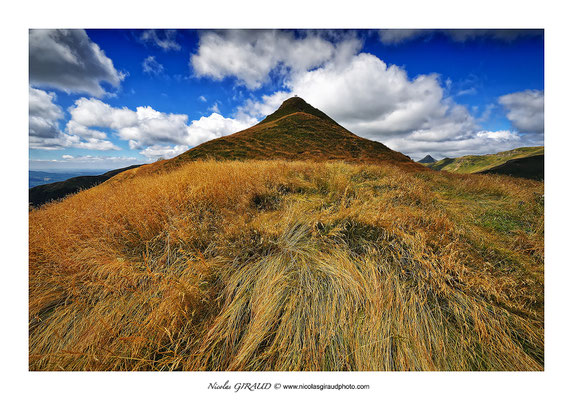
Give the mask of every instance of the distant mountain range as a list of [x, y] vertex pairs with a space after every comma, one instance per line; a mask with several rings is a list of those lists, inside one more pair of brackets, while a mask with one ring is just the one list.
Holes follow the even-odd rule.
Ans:
[[485, 155], [471, 155], [455, 158], [445, 158], [425, 165], [435, 170], [462, 173], [483, 173], [502, 174], [517, 177], [540, 180], [544, 180], [544, 146], [537, 147], [524, 147], [498, 153]]
[[[32, 187], [29, 190], [29, 204], [36, 207], [48, 202], [61, 199], [66, 196], [102, 183], [119, 173], [134, 168], [141, 166], [139, 164], [127, 167], [110, 171], [100, 175], [92, 175], [76, 176], [66, 180]], [[48, 173], [44, 173], [46, 178], [54, 179], [66, 173], [52, 175]], [[41, 173], [36, 176], [42, 176]]]
[[41, 185], [57, 182], [63, 181], [74, 177], [81, 176], [91, 175], [91, 176], [103, 174], [108, 171], [104, 170], [80, 171], [61, 171], [53, 172], [29, 170], [29, 188]]

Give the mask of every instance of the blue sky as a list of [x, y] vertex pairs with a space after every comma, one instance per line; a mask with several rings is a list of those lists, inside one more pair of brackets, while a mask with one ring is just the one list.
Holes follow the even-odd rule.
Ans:
[[71, 169], [110, 169], [172, 157], [198, 144], [251, 126], [273, 111], [288, 97], [297, 94], [356, 134], [381, 142], [416, 159], [428, 154], [438, 158], [491, 153], [522, 146], [544, 145], [544, 31], [460, 30], [325, 30], [319, 31], [99, 30], [30, 30], [30, 168], [38, 170]]

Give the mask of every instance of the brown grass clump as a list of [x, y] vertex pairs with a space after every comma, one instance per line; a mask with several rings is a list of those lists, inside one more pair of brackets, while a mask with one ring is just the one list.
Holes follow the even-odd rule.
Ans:
[[116, 179], [30, 213], [30, 288], [29, 367], [33, 370], [543, 370], [543, 183], [497, 176], [460, 175], [438, 172], [407, 172], [395, 166], [352, 165], [343, 163], [268, 161], [196, 161], [166, 173], [143, 174], [127, 179]]

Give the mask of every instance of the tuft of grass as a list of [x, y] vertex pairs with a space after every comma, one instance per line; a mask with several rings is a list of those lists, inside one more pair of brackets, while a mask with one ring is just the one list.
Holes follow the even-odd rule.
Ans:
[[195, 161], [176, 169], [157, 171], [126, 171], [101, 185], [30, 212], [29, 323], [29, 369], [38, 370], [542, 370], [544, 365], [543, 252], [543, 183], [500, 176], [462, 175], [431, 171], [417, 172], [394, 166], [301, 161]]

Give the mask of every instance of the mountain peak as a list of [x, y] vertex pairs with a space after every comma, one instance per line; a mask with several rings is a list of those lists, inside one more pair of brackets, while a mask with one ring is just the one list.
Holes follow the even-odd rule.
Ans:
[[300, 107], [301, 109], [305, 107], [312, 107], [301, 97], [299, 97], [295, 95], [295, 96], [289, 98], [284, 101], [279, 108], [279, 109], [285, 107]]
[[298, 96], [294, 96], [285, 100], [277, 110], [273, 113], [269, 115], [258, 124], [263, 124], [274, 121], [288, 115], [300, 112], [306, 113], [320, 118], [329, 121], [338, 125], [335, 121], [323, 112], [307, 103], [305, 100]]
[[265, 160], [276, 159], [299, 160], [360, 162], [373, 163], [387, 162], [399, 164], [415, 169], [423, 168], [408, 157], [387, 147], [382, 143], [359, 137], [343, 127], [323, 112], [307, 103], [304, 99], [296, 96], [285, 100], [277, 110], [255, 125], [242, 131], [206, 142], [166, 162], [170, 166], [175, 166], [188, 161], [203, 159], [218, 159], [245, 160], [254, 159]]
[[428, 154], [422, 159], [417, 162], [422, 163], [433, 163], [437, 161], [432, 157], [432, 156]]

